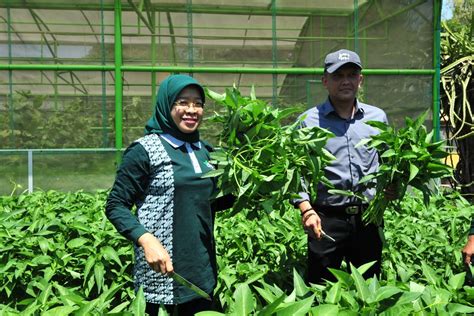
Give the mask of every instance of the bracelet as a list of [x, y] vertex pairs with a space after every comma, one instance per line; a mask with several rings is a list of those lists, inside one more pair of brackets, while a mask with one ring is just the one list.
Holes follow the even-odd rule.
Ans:
[[312, 208], [314, 207], [309, 207], [309, 208], [301, 212], [301, 216], [302, 216], [308, 212], [315, 209]]
[[306, 222], [307, 219], [314, 215], [316, 215], [316, 213], [311, 213], [307, 215], [308, 216], [303, 217], [303, 222]]

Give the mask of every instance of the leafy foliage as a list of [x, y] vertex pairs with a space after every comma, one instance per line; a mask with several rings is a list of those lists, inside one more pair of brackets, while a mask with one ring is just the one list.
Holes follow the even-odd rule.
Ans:
[[[0, 287], [0, 312], [10, 310], [7, 306], [21, 311], [22, 315], [32, 315], [40, 312], [52, 315], [75, 313], [93, 314], [111, 310], [124, 312], [135, 296], [131, 288], [131, 245], [118, 236], [103, 214], [105, 192], [99, 192], [97, 196], [79, 192], [72, 194], [64, 194], [52, 191], [14, 197], [1, 197], [0, 229], [0, 277], [3, 281]], [[131, 313], [134, 309], [129, 305], [128, 309]]]
[[[458, 153], [460, 158], [454, 174], [458, 183], [452, 182], [453, 186], [460, 184], [462, 192], [474, 196], [474, 152], [473, 148], [474, 142], [474, 81], [472, 75], [474, 68], [474, 46], [472, 38], [474, 24], [471, 23], [472, 18], [469, 14], [469, 20], [465, 19], [463, 23], [457, 23], [457, 18], [463, 19], [457, 7], [458, 14], [454, 20], [443, 24], [443, 29], [441, 45], [441, 89], [440, 93], [441, 109], [441, 121], [446, 123], [446, 136], [448, 143], [454, 147]], [[465, 1], [465, 5], [472, 8], [468, 12], [472, 12], [473, 1]]]
[[394, 202], [386, 200], [384, 190], [390, 185], [394, 185], [398, 194], [398, 200], [403, 198], [409, 185], [418, 189], [423, 193], [425, 205], [428, 205], [431, 192], [429, 185], [430, 180], [451, 175], [451, 168], [440, 161], [449, 154], [444, 150], [442, 141], [432, 143], [434, 130], [428, 133], [424, 124], [427, 111], [415, 120], [406, 117], [406, 126], [397, 130], [393, 127], [381, 122], [371, 121], [366, 123], [378, 129], [380, 133], [366, 140], [368, 146], [376, 149], [380, 158], [380, 166], [378, 171], [363, 178], [360, 183], [372, 181], [376, 179], [376, 195], [370, 202], [368, 208], [364, 213], [364, 220], [380, 225], [383, 220], [383, 214], [388, 204]]
[[[275, 209], [282, 210], [282, 202], [293, 197], [295, 192], [307, 191], [316, 197], [316, 185], [321, 181], [329, 184], [324, 175], [323, 167], [334, 157], [323, 148], [328, 138], [334, 136], [331, 132], [317, 127], [309, 128], [300, 128], [300, 122], [296, 122], [290, 125], [284, 125], [283, 121], [300, 108], [287, 108], [282, 110], [268, 105], [265, 101], [257, 99], [253, 91], [251, 97], [242, 97], [238, 89], [227, 89], [223, 96], [211, 91], [207, 91], [208, 96], [226, 109], [225, 114], [217, 113], [211, 120], [222, 125], [222, 131], [219, 145], [223, 147], [210, 155], [214, 163], [218, 166], [217, 170], [210, 172], [205, 176], [219, 176], [219, 187], [223, 190], [222, 194], [234, 194], [237, 198], [232, 211], [237, 212], [245, 208], [250, 209], [271, 211]], [[307, 188], [303, 191], [301, 179], [305, 182]]]
[[400, 204], [401, 211], [395, 208], [388, 208], [385, 217], [385, 235], [386, 239], [384, 269], [389, 279], [391, 273], [396, 271], [401, 279], [400, 280], [405, 282], [413, 278], [422, 278], [423, 272], [423, 262], [429, 262], [430, 267], [440, 275], [447, 274], [450, 270], [463, 271], [461, 249], [465, 242], [468, 233], [470, 221], [474, 213], [474, 207], [457, 192], [452, 192], [446, 195], [434, 195], [431, 199], [429, 204], [426, 208], [419, 194], [412, 192]]
[[[6, 104], [0, 104], [0, 143], [2, 148], [91, 148], [112, 147], [115, 141], [114, 109], [110, 109], [106, 107], [101, 110], [102, 104], [87, 97], [79, 97], [72, 99], [66, 99], [56, 100], [50, 97], [42, 95], [34, 95], [29, 91], [17, 90], [12, 97], [12, 105]], [[138, 97], [123, 99], [123, 136], [124, 144], [127, 145], [139, 137], [143, 135], [145, 124], [151, 114], [151, 107], [148, 99], [144, 100]]]
[[[404, 211], [388, 208], [385, 218], [386, 238], [382, 278], [364, 280], [361, 276], [368, 266], [333, 271], [337, 278], [337, 282], [311, 286], [305, 284], [300, 276], [305, 264], [306, 238], [302, 230], [298, 213], [287, 204], [287, 211], [281, 215], [276, 212], [260, 216], [259, 221], [247, 220], [249, 209], [235, 215], [230, 212], [217, 213], [215, 227], [219, 274], [215, 296], [226, 314], [244, 315], [307, 315], [412, 314], [429, 315], [436, 314], [473, 313], [474, 288], [465, 286], [460, 250], [463, 244], [474, 207], [456, 193], [432, 197], [429, 206], [425, 208], [421, 195], [415, 193], [406, 195], [400, 206]], [[52, 191], [9, 197], [0, 197], [0, 280], [0, 315], [55, 315], [88, 314], [143, 315], [145, 302], [141, 291], [134, 295], [131, 280], [132, 249], [130, 243], [120, 237], [104, 216], [105, 191], [92, 195], [79, 192], [66, 194]], [[210, 311], [200, 315], [222, 315]]]
[[214, 295], [219, 298], [221, 305], [226, 308], [231, 307], [234, 301], [233, 293], [240, 283], [252, 284], [264, 278], [268, 282], [289, 289], [292, 284], [292, 271], [294, 267], [300, 272], [304, 271], [304, 258], [306, 254], [306, 237], [300, 224], [300, 214], [292, 210], [288, 210], [280, 216], [276, 212], [266, 215], [259, 216], [259, 221], [247, 220], [249, 210], [245, 210], [233, 216], [231, 211], [218, 214], [216, 232], [217, 251], [218, 255], [217, 259], [219, 274], [218, 285]]

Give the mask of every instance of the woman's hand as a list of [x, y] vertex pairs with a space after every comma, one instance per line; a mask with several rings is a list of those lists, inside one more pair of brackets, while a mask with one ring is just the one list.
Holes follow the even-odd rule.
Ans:
[[138, 238], [137, 243], [143, 248], [146, 261], [154, 271], [159, 272], [163, 274], [171, 274], [174, 270], [169, 254], [166, 249], [162, 246], [161, 242], [153, 235], [150, 233], [146, 233]]

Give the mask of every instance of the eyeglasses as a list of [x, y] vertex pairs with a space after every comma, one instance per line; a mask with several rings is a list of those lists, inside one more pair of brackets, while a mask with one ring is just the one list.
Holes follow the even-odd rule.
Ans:
[[202, 101], [198, 100], [194, 101], [190, 101], [185, 99], [180, 99], [174, 102], [176, 108], [177, 107], [182, 110], [186, 110], [191, 108], [192, 106], [196, 109], [198, 110], [202, 110], [204, 106], [204, 104]]

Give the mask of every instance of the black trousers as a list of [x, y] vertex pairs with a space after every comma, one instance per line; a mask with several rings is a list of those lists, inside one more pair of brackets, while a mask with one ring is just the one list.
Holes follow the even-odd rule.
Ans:
[[[164, 305], [165, 308], [168, 314], [174, 316], [192, 316], [199, 312], [213, 309], [212, 308], [212, 302], [203, 298], [202, 299], [198, 299], [187, 302], [182, 304], [174, 305]], [[147, 302], [145, 311], [148, 315], [153, 316], [157, 316], [158, 314], [160, 305]]]
[[326, 234], [334, 238], [336, 242], [323, 238], [320, 240], [308, 237], [308, 253], [307, 282], [320, 284], [325, 282], [323, 280], [337, 281], [335, 277], [327, 268], [339, 269], [343, 260], [347, 261], [347, 267], [351, 263], [356, 267], [372, 261], [377, 261], [363, 276], [367, 278], [380, 274], [381, 266], [381, 259], [383, 244], [379, 233], [379, 229], [376, 225], [372, 224], [367, 225], [362, 222], [361, 214], [352, 215], [340, 213], [336, 214], [331, 214], [331, 212], [318, 212], [322, 222], [322, 228]]

